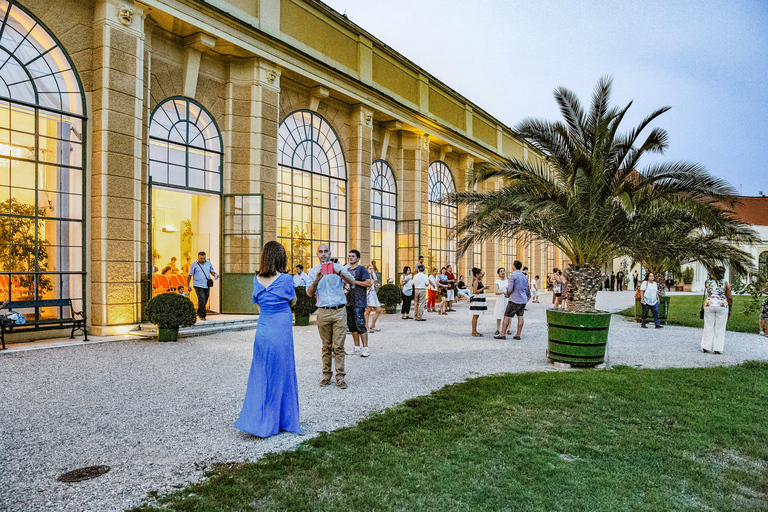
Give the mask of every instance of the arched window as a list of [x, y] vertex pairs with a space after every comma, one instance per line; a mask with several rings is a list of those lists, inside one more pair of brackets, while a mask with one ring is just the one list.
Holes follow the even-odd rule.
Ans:
[[[85, 237], [83, 191], [85, 150], [82, 137], [85, 131], [84, 98], [80, 82], [69, 57], [56, 38], [33, 16], [14, 1], [0, 0], [0, 299], [29, 300], [72, 298], [76, 310], [82, 310], [85, 295], [83, 246]], [[63, 318], [71, 315], [68, 308], [39, 308], [20, 311], [30, 318]]]
[[196, 190], [221, 193], [222, 142], [219, 130], [211, 115], [200, 105], [191, 99], [180, 97], [167, 99], [159, 104], [152, 114], [149, 129], [149, 172], [153, 183]]
[[447, 264], [455, 265], [456, 249], [455, 238], [449, 238], [449, 234], [457, 225], [458, 209], [456, 205], [446, 201], [445, 196], [455, 191], [455, 187], [452, 175], [447, 165], [441, 161], [431, 163], [428, 170], [428, 189], [429, 211], [428, 225], [429, 229], [429, 239], [428, 266], [439, 268]]
[[381, 275], [378, 276], [380, 283], [390, 278], [394, 278], [397, 272], [395, 267], [396, 229], [397, 213], [396, 215], [397, 192], [396, 185], [392, 169], [385, 160], [377, 160], [372, 163], [371, 173], [371, 259], [376, 262]]
[[501, 250], [500, 266], [505, 268], [509, 276], [514, 270], [513, 262], [518, 259], [518, 236], [513, 237], [507, 237], [499, 241], [499, 246]]
[[278, 128], [278, 163], [279, 167], [277, 196], [278, 239], [286, 249], [291, 270], [299, 263], [306, 269], [311, 268], [316, 245], [320, 243], [328, 243], [333, 255], [343, 262], [346, 256], [346, 165], [338, 137], [329, 123], [315, 112], [303, 110], [287, 115]]
[[768, 251], [764, 251], [760, 253], [758, 260], [758, 270], [759, 276], [764, 277], [762, 278], [768, 279]]

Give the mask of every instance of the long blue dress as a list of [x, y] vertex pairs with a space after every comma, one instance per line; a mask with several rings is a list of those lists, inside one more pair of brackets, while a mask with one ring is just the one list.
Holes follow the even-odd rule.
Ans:
[[276, 434], [281, 430], [300, 433], [297, 380], [296, 373], [293, 340], [293, 316], [288, 302], [295, 296], [294, 284], [290, 275], [281, 274], [265, 289], [254, 276], [253, 287], [253, 301], [261, 307], [254, 341], [253, 358], [244, 401], [240, 415], [234, 426], [238, 429], [259, 437], [266, 437]]

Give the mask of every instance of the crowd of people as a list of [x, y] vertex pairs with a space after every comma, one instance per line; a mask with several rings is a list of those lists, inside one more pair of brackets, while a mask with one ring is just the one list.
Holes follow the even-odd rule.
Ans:
[[[253, 302], [260, 305], [260, 318], [255, 337], [252, 363], [242, 411], [234, 427], [260, 437], [274, 435], [280, 431], [299, 432], [298, 394], [294, 355], [291, 305], [296, 301], [295, 286], [305, 286], [307, 295], [315, 299], [317, 307], [317, 328], [321, 339], [322, 375], [319, 385], [323, 388], [334, 383], [339, 389], [347, 389], [345, 363], [346, 355], [369, 356], [368, 333], [377, 331], [376, 320], [382, 311], [376, 292], [381, 275], [373, 261], [367, 267], [360, 264], [360, 251], [349, 250], [346, 266], [332, 260], [330, 246], [321, 243], [317, 249], [318, 264], [305, 273], [299, 264], [293, 277], [286, 273], [286, 251], [278, 242], [268, 242], [262, 252], [259, 272], [253, 280]], [[509, 334], [516, 340], [521, 340], [526, 308], [529, 302], [539, 303], [538, 274], [530, 281], [526, 269], [519, 260], [513, 262], [514, 270], [508, 275], [505, 268], [496, 269], [497, 278], [492, 285], [484, 282], [486, 274], [481, 268], [472, 268], [472, 283], [467, 287], [462, 276], [456, 277], [450, 265], [427, 272], [421, 256], [413, 271], [406, 265], [400, 279], [402, 298], [402, 319], [426, 322], [425, 313], [433, 312], [444, 315], [454, 311], [457, 290], [467, 290], [471, 320], [471, 336], [483, 337], [478, 330], [478, 318], [488, 313], [486, 293], [492, 289], [497, 298], [493, 313], [496, 323], [495, 339], [505, 340]], [[704, 320], [701, 348], [703, 352], [721, 354], [724, 346], [725, 327], [732, 308], [731, 288], [720, 269], [715, 269], [706, 282], [701, 316]], [[653, 273], [648, 272], [642, 281], [634, 273], [633, 282], [643, 309], [641, 327], [646, 328], [648, 314], [652, 312], [656, 327], [661, 328], [658, 311], [659, 289]], [[555, 268], [547, 280], [552, 283], [553, 308], [565, 308], [568, 300], [567, 282], [561, 269]], [[760, 333], [768, 336], [768, 299], [763, 302], [760, 317]], [[345, 340], [349, 332], [354, 344], [350, 353], [346, 353]], [[517, 323], [514, 336], [510, 325], [516, 316]]]

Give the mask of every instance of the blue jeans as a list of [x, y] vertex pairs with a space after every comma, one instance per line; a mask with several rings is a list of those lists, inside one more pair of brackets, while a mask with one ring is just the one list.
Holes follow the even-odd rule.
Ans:
[[642, 304], [642, 310], [641, 325], [645, 325], [649, 309], [652, 309], [655, 325], [658, 326], [660, 325], [659, 314], [658, 310], [659, 304], [658, 302], [652, 306], [647, 304]]

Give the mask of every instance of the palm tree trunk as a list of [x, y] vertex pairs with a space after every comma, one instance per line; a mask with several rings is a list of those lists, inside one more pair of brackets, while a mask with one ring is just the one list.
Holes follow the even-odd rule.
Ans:
[[600, 282], [603, 275], [599, 268], [591, 266], [575, 266], [571, 264], [563, 271], [568, 285], [567, 296], [567, 309], [569, 312], [582, 313], [594, 313], [596, 297]]
[[666, 296], [666, 270], [662, 267], [658, 267], [650, 269], [652, 268], [647, 269], [646, 273], [653, 273], [658, 287], [658, 292], [660, 296]]

